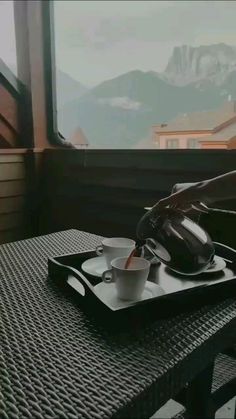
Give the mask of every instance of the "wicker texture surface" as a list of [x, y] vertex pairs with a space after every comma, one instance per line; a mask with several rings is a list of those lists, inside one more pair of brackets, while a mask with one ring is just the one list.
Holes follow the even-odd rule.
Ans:
[[212, 390], [213, 393], [220, 388], [232, 380], [235, 380], [235, 396], [236, 394], [236, 359], [228, 356], [224, 354], [219, 354], [216, 359], [215, 362], [214, 373], [213, 377]]
[[45, 419], [58, 418], [73, 419], [78, 418], [147, 417], [181, 389], [200, 369], [205, 367], [215, 354], [233, 342], [236, 322], [236, 302], [233, 297], [211, 306], [206, 306], [187, 314], [181, 314], [172, 319], [155, 321], [145, 328], [121, 334], [110, 334], [90, 318], [77, 306], [60, 292], [47, 278], [47, 257], [92, 249], [101, 242], [98, 236], [72, 230], [3, 245], [0, 249], [0, 418], [39, 418]]

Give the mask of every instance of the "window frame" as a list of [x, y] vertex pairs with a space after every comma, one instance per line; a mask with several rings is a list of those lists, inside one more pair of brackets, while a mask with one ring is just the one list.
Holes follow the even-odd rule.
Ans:
[[22, 107], [21, 128], [22, 136], [25, 148], [31, 148], [44, 149], [52, 146], [63, 147], [68, 147], [68, 143], [58, 131], [57, 125], [56, 108], [56, 82], [54, 73], [55, 69], [55, 61], [54, 38], [53, 2], [50, 0], [46, 1], [42, 0], [35, 1], [21, 0], [22, 1], [14, 0], [14, 16], [16, 40], [17, 68], [17, 79], [20, 89]]
[[[166, 141], [166, 149], [169, 150], [179, 150], [179, 142], [180, 144], [179, 138], [167, 138]], [[177, 144], [177, 148], [176, 146], [172, 147], [172, 144]], [[169, 144], [171, 144], [171, 147], [169, 147]]]
[[[45, 80], [46, 101], [47, 103], [48, 132], [49, 140], [52, 144], [63, 147], [72, 148], [78, 152], [85, 151], [83, 150], [77, 149], [66, 139], [62, 135], [58, 130], [57, 117], [56, 88], [56, 77], [55, 42], [54, 8], [54, 0], [43, 1], [45, 0], [38, 0], [41, 2], [43, 10], [43, 32], [44, 58]], [[183, 151], [187, 151], [187, 153], [201, 155], [203, 152], [214, 158], [216, 154], [220, 155], [225, 152], [235, 153], [236, 157], [236, 149], [228, 149], [224, 150], [220, 149], [192, 149], [184, 150], [180, 148], [176, 149], [158, 149], [144, 149], [154, 153], [176, 153], [186, 155]], [[86, 153], [97, 150], [100, 149], [92, 149], [86, 148]], [[121, 149], [107, 149], [104, 150], [111, 150], [115, 153]], [[138, 151], [137, 149], [133, 149], [134, 153]]]
[[42, 17], [43, 39], [44, 66], [45, 84], [46, 111], [47, 113], [47, 128], [48, 138], [50, 142], [54, 145], [65, 146], [72, 146], [62, 135], [58, 130], [57, 115], [56, 85], [56, 70], [55, 47], [55, 36], [54, 13], [54, 3], [52, 0], [46, 1], [42, 1]]
[[[187, 141], [187, 148], [190, 149], [198, 149], [199, 147], [199, 143], [197, 139], [192, 137], [193, 138], [188, 138]], [[189, 147], [189, 143], [192, 141], [194, 141], [194, 144], [198, 145], [195, 147]]]

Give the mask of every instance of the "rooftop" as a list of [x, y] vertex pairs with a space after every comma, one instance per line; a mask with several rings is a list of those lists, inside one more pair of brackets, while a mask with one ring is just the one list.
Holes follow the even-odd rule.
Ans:
[[228, 141], [232, 139], [232, 138], [236, 136], [236, 121], [231, 124], [227, 126], [218, 132], [212, 134], [203, 138], [202, 137], [197, 140], [201, 141]]
[[180, 115], [166, 124], [157, 125], [153, 128], [155, 128], [156, 132], [162, 133], [173, 131], [199, 131], [212, 130], [233, 118], [236, 117], [236, 104], [233, 100], [225, 103], [222, 107], [216, 110], [196, 112], [189, 113]]
[[78, 127], [73, 134], [70, 139], [70, 142], [75, 146], [88, 146], [89, 144], [89, 142], [86, 136], [83, 131], [80, 127]]

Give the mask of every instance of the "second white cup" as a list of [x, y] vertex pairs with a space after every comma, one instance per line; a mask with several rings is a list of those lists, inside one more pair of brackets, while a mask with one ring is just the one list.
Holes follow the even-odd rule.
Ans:
[[103, 240], [102, 239], [101, 245], [100, 245], [96, 247], [96, 251], [97, 255], [103, 255], [106, 261], [107, 267], [111, 269], [111, 261], [116, 258], [118, 257], [127, 256], [127, 258], [135, 247], [135, 241], [131, 239], [127, 238], [124, 238], [118, 237], [116, 238], [107, 238]]

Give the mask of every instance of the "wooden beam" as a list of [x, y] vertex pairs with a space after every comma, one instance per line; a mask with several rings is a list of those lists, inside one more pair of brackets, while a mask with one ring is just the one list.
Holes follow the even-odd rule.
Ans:
[[0, 181], [20, 180], [25, 179], [25, 166], [23, 162], [21, 163], [3, 163], [1, 164], [0, 177]]
[[18, 75], [23, 87], [22, 91], [24, 98], [24, 104], [21, 119], [24, 129], [23, 138], [25, 147], [43, 148], [64, 147], [73, 148], [73, 145], [64, 139], [58, 132], [57, 125], [56, 102], [55, 51], [54, 38], [53, 1], [36, 0], [32, 1], [24, 0], [14, 0], [14, 6], [17, 46]]
[[[25, 154], [30, 150], [27, 148], [15, 148], [13, 149], [6, 149], [0, 150], [0, 163], [1, 161], [1, 156], [4, 155], [18, 155]], [[43, 153], [45, 149], [35, 148], [31, 150], [35, 153]]]
[[0, 85], [0, 115], [8, 124], [14, 131], [18, 133], [19, 132], [18, 121], [18, 102], [6, 88], [2, 85]]
[[24, 122], [24, 138], [26, 142], [26, 146], [31, 147], [47, 148], [51, 146], [48, 140], [47, 131], [47, 120], [48, 116], [46, 110], [46, 95], [45, 76], [44, 61], [43, 38], [43, 28], [42, 1], [37, 0], [33, 1], [21, 0], [14, 1], [14, 6], [16, 33], [17, 61], [18, 67], [18, 76], [23, 86], [24, 108], [21, 118]]
[[15, 132], [10, 128], [9, 127], [0, 116], [0, 148], [11, 147], [15, 147], [17, 144], [17, 136]]
[[21, 102], [19, 112], [19, 120], [21, 136], [21, 145], [25, 147], [33, 147], [34, 143], [33, 132], [32, 107], [31, 88], [31, 79], [30, 60], [29, 41], [28, 24], [27, 1], [17, 0], [14, 3], [14, 12], [15, 26], [16, 42], [17, 64], [17, 71], [20, 88], [20, 92]]
[[3, 61], [0, 57], [0, 80], [1, 82], [13, 96], [13, 97], [18, 98], [20, 94], [19, 82], [15, 75], [13, 73], [9, 68]]

